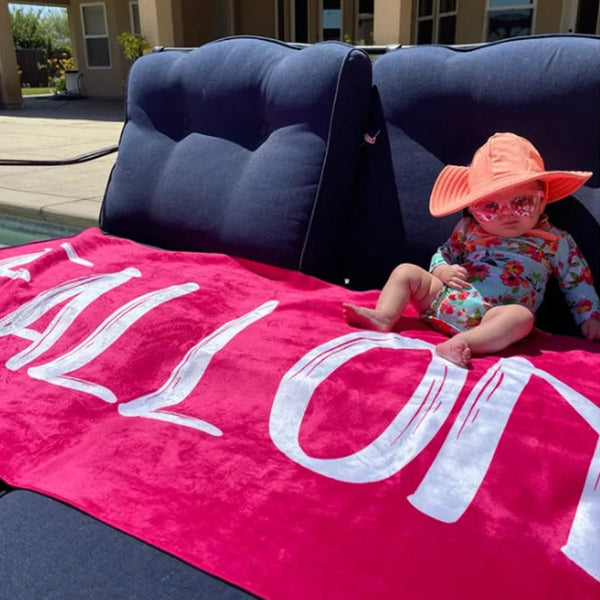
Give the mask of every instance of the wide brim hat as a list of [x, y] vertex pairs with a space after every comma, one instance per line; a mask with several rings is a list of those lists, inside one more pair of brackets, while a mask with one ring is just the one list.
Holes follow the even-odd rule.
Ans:
[[430, 211], [433, 216], [445, 216], [492, 197], [513, 187], [536, 181], [543, 181], [546, 187], [546, 202], [554, 202], [572, 194], [584, 184], [591, 176], [592, 172], [574, 171], [546, 171], [541, 156], [534, 146], [526, 139], [511, 133], [497, 133], [490, 137], [484, 145], [476, 151], [470, 166], [447, 165], [440, 173], [434, 185], [430, 199]]

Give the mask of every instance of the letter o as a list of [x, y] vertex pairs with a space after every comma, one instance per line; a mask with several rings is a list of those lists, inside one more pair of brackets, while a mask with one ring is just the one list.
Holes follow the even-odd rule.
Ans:
[[[316, 473], [344, 482], [363, 483], [382, 480], [396, 473], [420, 453], [441, 427], [449, 414], [465, 382], [467, 371], [450, 363], [436, 355], [434, 346], [426, 342], [392, 333], [355, 332], [327, 342], [307, 353], [283, 376], [274, 399], [269, 422], [270, 435], [277, 448], [292, 460]], [[299, 443], [299, 431], [311, 398], [318, 385], [325, 380], [338, 368], [348, 361], [373, 348], [387, 348], [395, 350], [425, 349], [431, 351], [432, 359], [419, 385], [411, 397], [383, 433], [367, 446], [352, 455], [336, 458], [314, 458], [305, 453]]]

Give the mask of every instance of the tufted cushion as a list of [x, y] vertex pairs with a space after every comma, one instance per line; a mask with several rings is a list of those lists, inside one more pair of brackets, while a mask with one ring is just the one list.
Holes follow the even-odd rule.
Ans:
[[148, 55], [135, 62], [129, 80], [127, 118], [120, 143], [119, 154], [106, 191], [101, 214], [101, 227], [109, 233], [170, 249], [220, 252], [302, 271], [326, 278], [335, 278], [343, 226], [355, 181], [360, 144], [367, 115], [371, 82], [371, 63], [365, 54], [343, 43], [327, 42], [300, 50], [276, 41], [258, 38], [236, 37], [213, 42], [191, 52], [170, 51]]
[[[531, 140], [540, 152], [548, 169], [593, 170], [594, 176], [576, 196], [550, 206], [548, 212], [553, 222], [573, 234], [593, 269], [597, 285], [600, 281], [600, 126], [600, 38], [556, 35], [513, 39], [471, 48], [424, 46], [402, 48], [378, 58], [373, 67], [373, 81], [380, 95], [379, 112], [381, 134], [376, 145], [369, 148], [363, 168], [359, 204], [348, 254], [350, 260], [347, 271], [352, 286], [358, 288], [381, 287], [394, 265], [407, 260], [428, 267], [432, 253], [448, 236], [459, 216], [432, 218], [428, 211], [429, 196], [435, 179], [445, 164], [468, 165], [476, 149], [495, 131], [512, 131]], [[538, 314], [540, 325], [554, 331], [575, 332], [561, 295], [556, 287], [549, 290], [549, 300]]]

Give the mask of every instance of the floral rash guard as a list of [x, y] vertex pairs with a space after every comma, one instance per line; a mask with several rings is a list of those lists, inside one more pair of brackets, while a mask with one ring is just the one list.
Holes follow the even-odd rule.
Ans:
[[509, 238], [492, 236], [486, 233], [472, 217], [463, 217], [456, 226], [447, 242], [438, 249], [431, 260], [430, 271], [441, 264], [459, 264], [468, 270], [471, 287], [463, 290], [456, 290], [445, 286], [427, 311], [420, 317], [434, 327], [449, 335], [469, 329], [479, 324], [485, 312], [494, 306], [517, 303], [527, 306], [535, 313], [542, 302], [547, 281], [552, 273], [556, 277], [578, 326], [591, 317], [600, 319], [600, 303], [593, 285], [591, 270], [571, 235], [553, 226], [546, 215], [542, 215], [535, 228], [519, 237]]

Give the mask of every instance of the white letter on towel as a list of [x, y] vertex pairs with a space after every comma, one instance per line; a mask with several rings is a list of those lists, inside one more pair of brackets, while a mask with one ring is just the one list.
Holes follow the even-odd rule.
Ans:
[[511, 413], [530, 377], [533, 366], [527, 360], [520, 358], [500, 359], [474, 387], [462, 408], [434, 462], [414, 494], [408, 499], [416, 508], [432, 517], [445, 522], [455, 522], [468, 507], [483, 481]]
[[278, 304], [277, 300], [265, 303], [254, 310], [242, 316], [223, 325], [188, 351], [180, 363], [175, 368], [166, 382], [159, 390], [118, 406], [118, 410], [121, 415], [132, 417], [146, 417], [165, 421], [197, 429], [211, 435], [218, 436], [222, 435], [222, 430], [203, 420], [171, 412], [163, 411], [163, 408], [179, 404], [184, 401], [197, 385], [215, 354], [220, 350], [239, 333], [255, 322], [271, 313]]
[[107, 388], [98, 384], [78, 378], [66, 376], [66, 373], [77, 370], [92, 361], [124, 334], [129, 327], [154, 308], [174, 298], [196, 291], [200, 287], [194, 283], [177, 285], [151, 292], [130, 301], [104, 320], [85, 340], [67, 353], [48, 363], [27, 369], [28, 375], [35, 379], [47, 381], [49, 383], [91, 394], [106, 402], [114, 403], [117, 399], [114, 393]]
[[[275, 445], [287, 456], [299, 464], [313, 471], [337, 480], [355, 483], [362, 483], [382, 480], [396, 473], [420, 453], [438, 431], [448, 416], [462, 388], [468, 372], [437, 356], [433, 345], [417, 339], [408, 338], [392, 333], [361, 332], [339, 337], [318, 347], [307, 354], [286, 373], [281, 382], [275, 397], [270, 418], [270, 435]], [[352, 455], [338, 458], [326, 459], [309, 457], [299, 445], [299, 433], [302, 421], [312, 396], [318, 385], [343, 364], [372, 348], [387, 348], [395, 350], [412, 349], [425, 349], [431, 353], [431, 361], [417, 389], [386, 430], [368, 446]]]
[[[99, 297], [134, 277], [141, 277], [140, 272], [134, 268], [128, 268], [118, 273], [96, 275], [75, 279], [43, 292], [0, 320], [0, 337], [13, 335], [34, 341], [27, 348], [9, 359], [6, 364], [8, 369], [17, 370], [34, 360], [54, 345], [64, 332], [86, 307]], [[28, 327], [54, 307], [68, 299], [72, 299], [63, 306], [44, 331], [40, 333]]]
[[34, 253], [10, 257], [6, 259], [0, 260], [0, 277], [4, 277], [12, 279], [22, 279], [29, 282], [31, 278], [29, 271], [26, 269], [22, 269], [12, 270], [13, 267], [28, 264], [50, 251], [51, 249], [47, 248], [42, 251]]
[[[495, 453], [509, 417], [531, 376], [535, 375], [552, 385], [580, 416], [600, 437], [600, 408], [583, 396], [550, 374], [536, 367], [524, 358], [515, 357], [500, 360], [473, 389], [455, 422], [436, 458], [415, 493], [408, 500], [419, 510], [431, 517], [448, 523], [457, 521], [467, 509], [479, 489]], [[600, 580], [600, 441], [595, 450], [567, 542], [562, 551], [571, 559], [595, 579]]]

